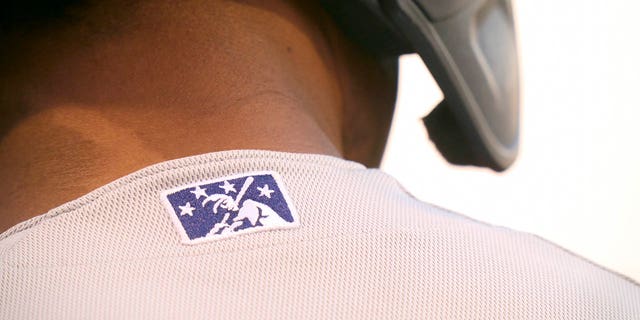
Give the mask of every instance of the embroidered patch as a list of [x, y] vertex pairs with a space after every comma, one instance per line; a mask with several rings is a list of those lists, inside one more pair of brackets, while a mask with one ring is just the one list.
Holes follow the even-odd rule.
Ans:
[[231, 237], [237, 235], [273, 229], [298, 227], [298, 218], [284, 187], [278, 174], [274, 172], [255, 172], [246, 174], [224, 177], [216, 180], [200, 182], [184, 186], [163, 192], [163, 199], [174, 223], [182, 236], [183, 243], [191, 244]]

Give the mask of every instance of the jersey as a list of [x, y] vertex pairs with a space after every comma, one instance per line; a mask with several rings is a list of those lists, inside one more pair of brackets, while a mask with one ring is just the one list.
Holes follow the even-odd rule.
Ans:
[[415, 199], [386, 173], [331, 156], [244, 150], [212, 153], [169, 161], [147, 167], [10, 229], [0, 236], [0, 319], [36, 318], [77, 319], [123, 318], [244, 319], [297, 319], [320, 318], [379, 319], [640, 319], [640, 287], [632, 281], [604, 269], [557, 246], [532, 235], [482, 223]]

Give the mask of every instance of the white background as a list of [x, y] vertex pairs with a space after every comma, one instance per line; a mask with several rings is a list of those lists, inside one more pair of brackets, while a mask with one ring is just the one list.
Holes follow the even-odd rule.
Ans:
[[521, 151], [515, 166], [501, 175], [485, 169], [455, 167], [447, 164], [428, 140], [420, 119], [440, 101], [442, 94], [419, 58], [411, 55], [401, 59], [398, 103], [390, 138], [381, 168], [394, 176], [418, 198], [487, 222], [537, 234], [604, 266], [640, 281], [640, 142], [640, 103], [637, 98], [640, 91], [640, 4], [630, 1], [538, 0], [514, 2], [519, 39], [521, 70]]

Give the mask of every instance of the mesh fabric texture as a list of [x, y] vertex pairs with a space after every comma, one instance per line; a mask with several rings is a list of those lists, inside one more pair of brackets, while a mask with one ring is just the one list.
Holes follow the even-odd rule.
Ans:
[[[595, 265], [533, 235], [488, 225], [419, 201], [405, 192], [393, 178], [378, 170], [368, 169], [356, 163], [327, 156], [249, 150], [213, 153], [164, 162], [133, 173], [47, 213], [20, 224], [0, 235], [0, 318], [100, 319], [104, 318], [151, 319], [306, 319], [311, 318], [390, 319], [640, 319], [640, 287], [631, 281]], [[280, 174], [301, 220], [299, 228], [264, 231], [196, 245], [184, 245], [159, 197], [162, 191], [186, 184], [260, 170], [273, 170]]]

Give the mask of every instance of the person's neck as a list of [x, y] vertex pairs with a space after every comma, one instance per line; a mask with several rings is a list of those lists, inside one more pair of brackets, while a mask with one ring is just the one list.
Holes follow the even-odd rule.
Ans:
[[[263, 32], [242, 32], [238, 38], [215, 42], [215, 30], [197, 33], [204, 25], [180, 29], [181, 25], [154, 23], [143, 24], [134, 32], [107, 39], [89, 46], [76, 44], [72, 35], [65, 39], [42, 39], [43, 43], [52, 45], [55, 51], [33, 59], [32, 75], [37, 75], [17, 101], [32, 106], [32, 112], [16, 121], [0, 142], [0, 231], [26, 219], [76, 198], [106, 183], [152, 164], [167, 160], [215, 151], [239, 149], [256, 149], [323, 154], [341, 156], [340, 94], [322, 52], [310, 38], [314, 36], [306, 27], [255, 8], [244, 21], [272, 21], [274, 28], [262, 28]], [[211, 17], [222, 27], [221, 17]]]

